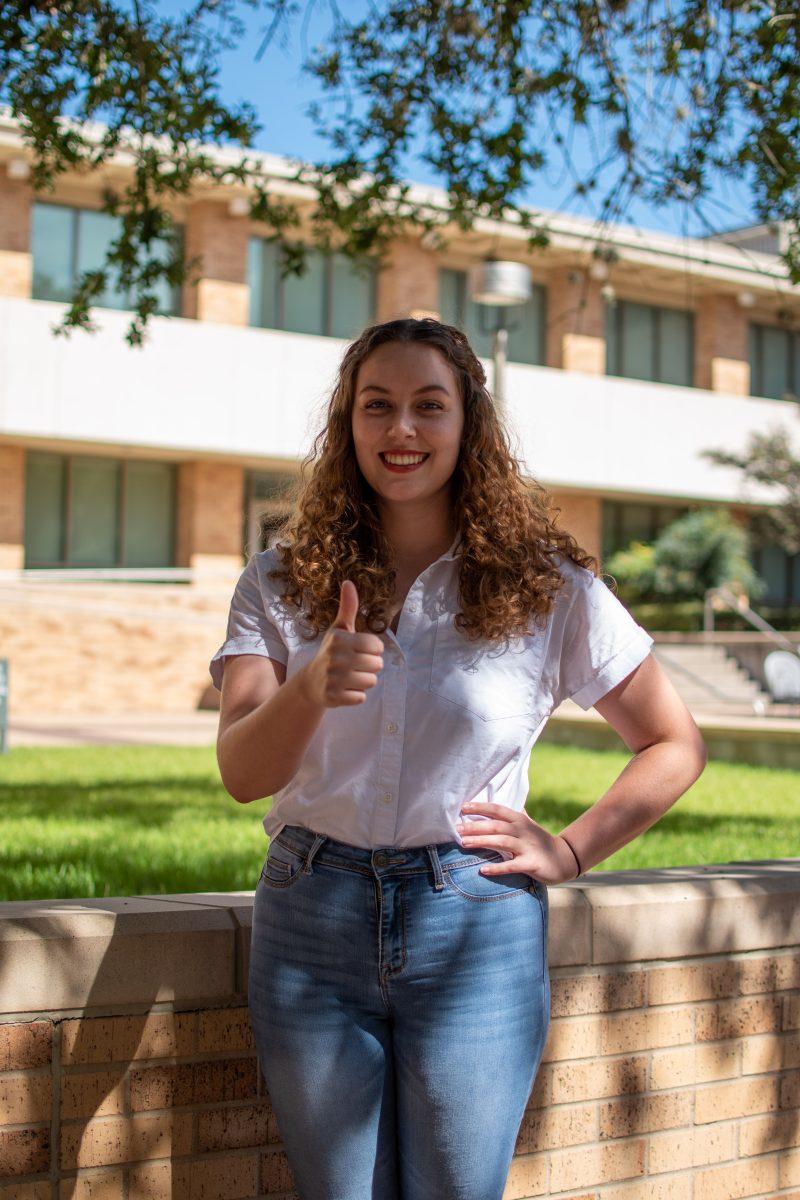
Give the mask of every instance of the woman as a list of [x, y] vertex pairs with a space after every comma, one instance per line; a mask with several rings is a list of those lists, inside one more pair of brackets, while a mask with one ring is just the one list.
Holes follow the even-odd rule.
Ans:
[[[274, 796], [264, 827], [272, 841], [254, 899], [248, 998], [259, 1058], [297, 1190], [303, 1200], [500, 1200], [549, 1027], [548, 885], [575, 878], [653, 824], [701, 772], [706, 756], [697, 727], [649, 652], [653, 641], [589, 567], [594, 562], [551, 518], [545, 490], [523, 480], [486, 387], [484, 370], [461, 332], [436, 320], [403, 319], [368, 328], [344, 354], [311, 477], [298, 494], [286, 538], [250, 559], [234, 591], [226, 640], [211, 662], [212, 679], [222, 693], [217, 755], [224, 786], [242, 804]], [[613, 787], [561, 834], [553, 835], [525, 813], [530, 751], [554, 707], [570, 695], [585, 709], [595, 704], [636, 753]]]

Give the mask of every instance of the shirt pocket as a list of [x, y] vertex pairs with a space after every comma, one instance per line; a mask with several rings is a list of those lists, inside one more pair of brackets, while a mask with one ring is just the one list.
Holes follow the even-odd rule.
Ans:
[[465, 710], [474, 717], [486, 722], [514, 718], [531, 723], [538, 719], [543, 710], [542, 669], [542, 635], [533, 633], [522, 637], [511, 637], [506, 643], [490, 644], [484, 641], [472, 642], [454, 626], [454, 614], [447, 612], [437, 618], [428, 689], [433, 694]]

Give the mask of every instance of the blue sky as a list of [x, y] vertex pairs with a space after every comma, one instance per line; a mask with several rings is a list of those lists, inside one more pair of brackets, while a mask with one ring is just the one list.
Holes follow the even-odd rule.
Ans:
[[[255, 58], [263, 37], [265, 15], [249, 12], [243, 4], [241, 11], [249, 30], [237, 49], [221, 54], [221, 92], [227, 104], [247, 100], [256, 108], [263, 127], [256, 140], [255, 148], [302, 158], [331, 157], [333, 151], [325, 141], [315, 135], [313, 123], [305, 111], [313, 99], [323, 97], [313, 78], [301, 70], [302, 61], [314, 46], [324, 41], [331, 19], [327, 5], [308, 7], [308, 0], [301, 0], [301, 12], [288, 29], [288, 36], [273, 39], [259, 61]], [[674, 234], [701, 236], [709, 233], [708, 222], [717, 232], [754, 222], [750, 192], [744, 182], [734, 185], [721, 179], [705, 206], [705, 224], [682, 204], [660, 209], [637, 202], [629, 206], [623, 219], [629, 223]], [[551, 168], [537, 175], [524, 201], [530, 205], [596, 218], [600, 201], [569, 199], [572, 184], [555, 149]], [[442, 183], [427, 164], [412, 155], [405, 165], [405, 178], [421, 183], [438, 185]], [[593, 160], [577, 140], [572, 153], [579, 171], [587, 169]], [[366, 6], [362, 0], [351, 0], [343, 5], [343, 12], [354, 20]], [[157, 6], [164, 15], [182, 10], [186, 5], [178, 0], [164, 0]]]

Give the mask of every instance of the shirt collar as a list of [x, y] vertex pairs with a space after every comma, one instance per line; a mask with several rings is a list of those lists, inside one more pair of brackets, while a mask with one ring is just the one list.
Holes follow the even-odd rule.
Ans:
[[455, 538], [446, 552], [441, 557], [439, 561], [449, 561], [461, 556], [461, 537], [460, 533], [457, 533]]

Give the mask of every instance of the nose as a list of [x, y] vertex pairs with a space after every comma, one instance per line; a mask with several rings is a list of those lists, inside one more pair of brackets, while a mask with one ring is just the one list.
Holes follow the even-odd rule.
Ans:
[[416, 428], [413, 416], [410, 412], [398, 412], [393, 420], [390, 424], [390, 431], [392, 435], [400, 437], [414, 437], [416, 434]]

